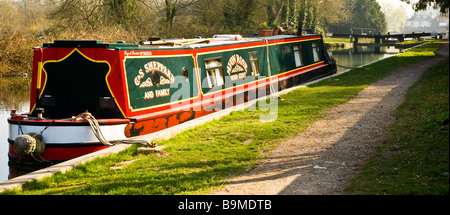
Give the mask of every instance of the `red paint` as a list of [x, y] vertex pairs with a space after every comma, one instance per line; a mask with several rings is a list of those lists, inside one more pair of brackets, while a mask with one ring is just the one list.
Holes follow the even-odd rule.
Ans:
[[[47, 147], [41, 157], [46, 160], [55, 160], [59, 161], [68, 160], [97, 151], [107, 148], [106, 146], [102, 145], [98, 145], [96, 146], [88, 146], [66, 147]], [[24, 159], [24, 158], [21, 157], [17, 155], [17, 154], [14, 150], [14, 146], [13, 144], [9, 144], [9, 150], [8, 155], [11, 157], [15, 158]], [[25, 160], [29, 160], [33, 161], [33, 159], [27, 158], [25, 158]]]

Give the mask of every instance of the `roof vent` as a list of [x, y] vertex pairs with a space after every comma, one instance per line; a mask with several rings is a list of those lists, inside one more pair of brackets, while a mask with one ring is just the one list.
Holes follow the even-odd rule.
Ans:
[[226, 34], [223, 34], [219, 35], [214, 35], [213, 38], [218, 39], [231, 40], [229, 41], [233, 40], [237, 41], [242, 39], [242, 36], [237, 34], [238, 35], [230, 35]]

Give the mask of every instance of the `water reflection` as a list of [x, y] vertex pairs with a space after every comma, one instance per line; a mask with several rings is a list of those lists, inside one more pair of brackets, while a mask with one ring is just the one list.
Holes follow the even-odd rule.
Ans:
[[329, 49], [328, 51], [331, 56], [337, 61], [338, 67], [338, 72], [341, 72], [345, 70], [367, 64], [396, 54], [400, 53], [401, 49], [397, 47], [393, 46], [380, 46], [372, 45], [370, 46], [356, 46], [352, 48], [348, 49]]
[[16, 172], [17, 169], [11, 168], [11, 173], [8, 163], [8, 158], [7, 154], [9, 149], [9, 145], [7, 141], [9, 129], [8, 126], [7, 119], [10, 115], [11, 110], [14, 109], [19, 113], [24, 113], [29, 111], [30, 84], [31, 80], [28, 78], [0, 78], [0, 182], [8, 180], [10, 175], [13, 176], [18, 176], [27, 172]]

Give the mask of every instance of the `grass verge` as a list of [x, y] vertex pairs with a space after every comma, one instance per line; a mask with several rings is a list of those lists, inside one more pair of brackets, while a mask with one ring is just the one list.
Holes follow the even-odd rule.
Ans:
[[[147, 194], [151, 195], [206, 194], [224, 183], [224, 179], [250, 170], [280, 142], [303, 131], [312, 123], [320, 119], [333, 107], [348, 101], [372, 83], [388, 75], [400, 67], [415, 63], [433, 55], [440, 45], [434, 43], [359, 69], [355, 69], [339, 76], [319, 82], [308, 87], [298, 89], [281, 96], [283, 100], [278, 103], [278, 113], [276, 121], [263, 123], [259, 120], [261, 115], [267, 114], [258, 108], [254, 111], [245, 110], [233, 112], [229, 115], [184, 132], [168, 140], [158, 142], [159, 145], [167, 145], [166, 149], [162, 153], [144, 154], [136, 152], [137, 146], [133, 146], [119, 154], [97, 159], [79, 166], [64, 174], [56, 174], [43, 180], [26, 183], [21, 190], [17, 189], [4, 192], [4, 194], [48, 195], [53, 194]], [[125, 161], [134, 161], [126, 164]]]
[[351, 43], [349, 38], [338, 38], [324, 37], [324, 42], [327, 48], [338, 48], [353, 47], [353, 43], [352, 42]]
[[361, 175], [354, 179], [348, 190], [350, 194], [398, 195], [432, 195], [449, 194], [449, 58], [441, 63], [429, 69], [417, 83], [410, 88], [406, 96], [406, 100], [397, 110], [396, 115], [397, 121], [391, 127], [389, 141], [378, 148], [377, 156], [364, 167]]
[[[325, 44], [327, 48], [349, 48], [353, 47], [353, 42], [350, 41], [350, 38], [337, 38], [325, 37], [324, 40]], [[374, 43], [374, 39], [370, 38], [360, 38], [358, 42], [359, 43]], [[415, 43], [416, 41], [412, 42]]]

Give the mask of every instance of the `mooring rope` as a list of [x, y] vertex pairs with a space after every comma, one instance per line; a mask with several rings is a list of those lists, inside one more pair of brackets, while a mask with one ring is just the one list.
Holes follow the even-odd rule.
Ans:
[[[29, 133], [25, 134], [19, 120], [18, 122], [19, 134], [14, 141], [14, 149], [18, 155], [22, 157], [26, 157], [31, 158], [38, 162], [44, 163], [48, 163], [53, 164], [52, 160], [47, 160], [41, 156], [45, 149], [45, 144], [42, 137], [43, 134], [55, 121], [50, 122], [43, 130], [38, 133]], [[113, 146], [117, 144], [140, 144], [150, 148], [154, 148], [158, 145], [156, 143], [141, 139], [125, 139], [112, 141], [108, 141], [105, 137], [96, 118], [89, 112], [84, 113], [80, 114], [74, 119], [79, 120], [86, 120], [89, 124], [92, 131], [96, 137], [103, 145], [108, 146]]]
[[85, 113], [80, 114], [75, 118], [79, 119], [80, 118], [87, 121], [90, 125], [92, 131], [99, 141], [106, 146], [113, 146], [117, 144], [140, 144], [152, 147], [155, 147], [155, 143], [153, 143], [149, 141], [140, 139], [141, 140], [133, 139], [125, 139], [114, 141], [108, 141], [105, 137], [96, 118], [90, 113], [89, 112], [85, 112]]
[[78, 115], [77, 118], [80, 118], [87, 121], [90, 125], [92, 131], [99, 141], [103, 144], [107, 146], [113, 146], [104, 136], [101, 130], [97, 120], [95, 118], [91, 113], [86, 112]]
[[268, 39], [265, 39], [266, 46], [266, 50], [267, 54], [266, 56], [268, 72], [269, 80], [269, 87], [270, 93], [272, 98], [276, 99], [280, 98], [279, 97], [275, 95], [275, 91], [271, 82], [272, 82], [271, 71], [270, 59], [269, 54], [270, 54], [269, 49], [269, 44]]
[[339, 67], [340, 67], [348, 69], [353, 69], [358, 67], [350, 67], [344, 66], [337, 64], [335, 64]]

